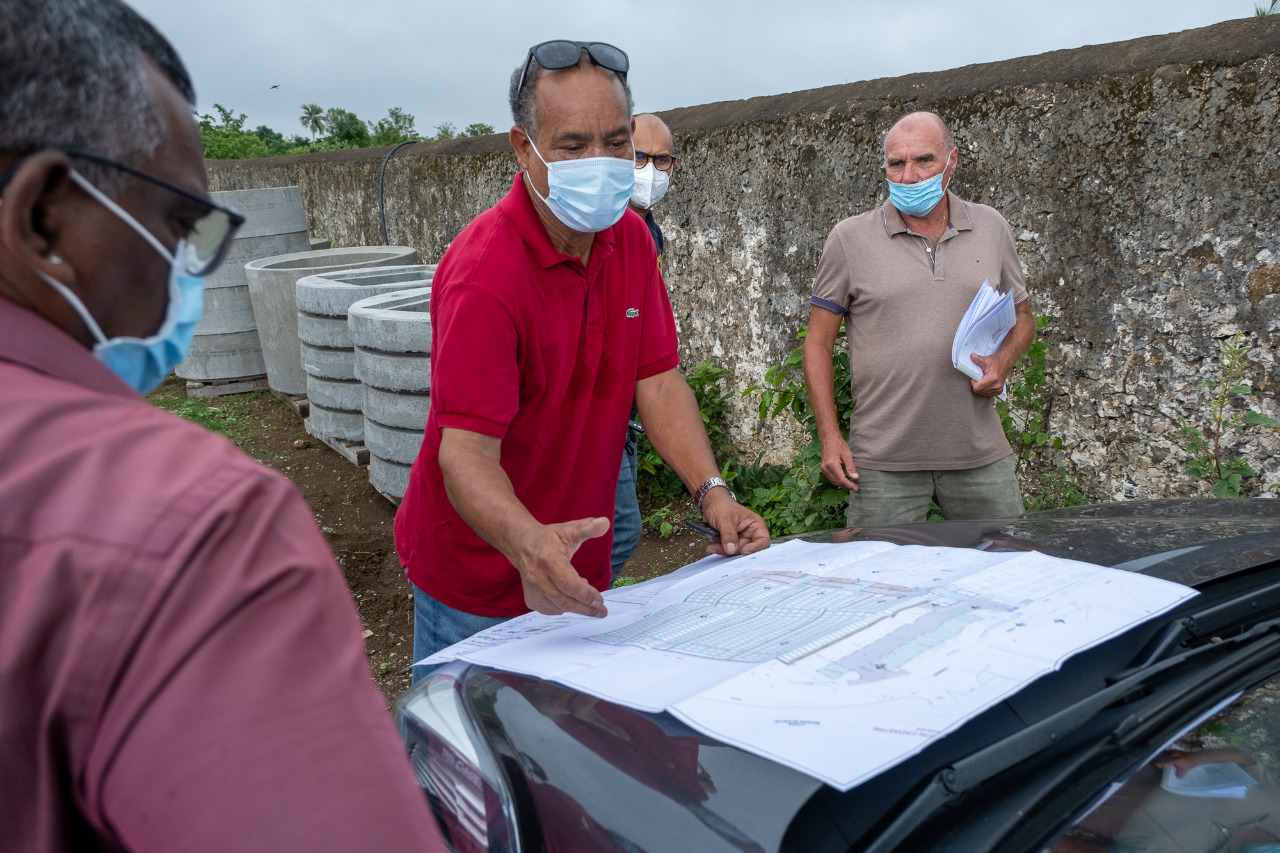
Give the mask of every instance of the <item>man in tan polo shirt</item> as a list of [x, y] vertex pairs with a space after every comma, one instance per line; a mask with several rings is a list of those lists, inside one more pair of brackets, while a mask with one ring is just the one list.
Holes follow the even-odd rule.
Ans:
[[[1012, 233], [1005, 219], [991, 207], [963, 200], [947, 189], [957, 168], [959, 152], [945, 123], [935, 113], [915, 112], [897, 122], [884, 139], [884, 162], [891, 198], [880, 207], [839, 222], [829, 236], [817, 272], [804, 351], [804, 373], [822, 447], [823, 471], [833, 484], [849, 489], [849, 526], [925, 521], [932, 498], [950, 520], [1018, 515], [1023, 510], [1011, 451], [993, 404], [1013, 366], [1034, 339], [1034, 322]], [[957, 325], [985, 280], [1000, 292], [1013, 294], [1018, 322], [992, 357], [973, 356], [984, 376], [974, 381], [951, 365], [951, 347]], [[845, 441], [835, 411], [833, 349], [841, 323], [846, 325], [854, 409]]]

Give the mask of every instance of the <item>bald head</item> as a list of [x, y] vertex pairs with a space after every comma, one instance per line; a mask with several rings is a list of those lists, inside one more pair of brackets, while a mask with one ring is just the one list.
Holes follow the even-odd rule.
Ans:
[[665, 195], [675, 166], [673, 138], [667, 125], [654, 114], [638, 114], [633, 117], [634, 127], [632, 139], [636, 156], [637, 182], [630, 203], [632, 209], [644, 214]]
[[637, 150], [656, 155], [673, 153], [673, 140], [670, 130], [662, 120], [653, 114], [639, 114], [634, 117], [635, 123], [635, 129], [633, 135], [634, 144]]
[[936, 113], [925, 111], [916, 111], [905, 116], [895, 123], [885, 136], [883, 142], [883, 151], [887, 154], [894, 137], [909, 133], [914, 136], [932, 135], [940, 151], [950, 152], [954, 145], [952, 134], [944, 121]]

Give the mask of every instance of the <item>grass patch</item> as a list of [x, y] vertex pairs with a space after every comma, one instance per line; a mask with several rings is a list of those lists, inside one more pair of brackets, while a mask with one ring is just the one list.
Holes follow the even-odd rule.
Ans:
[[185, 395], [185, 383], [167, 382], [147, 398], [156, 406], [211, 431], [222, 435], [247, 452], [261, 459], [263, 452], [256, 444], [255, 430], [259, 406], [258, 399], [269, 395], [262, 391], [211, 398], [190, 398]]

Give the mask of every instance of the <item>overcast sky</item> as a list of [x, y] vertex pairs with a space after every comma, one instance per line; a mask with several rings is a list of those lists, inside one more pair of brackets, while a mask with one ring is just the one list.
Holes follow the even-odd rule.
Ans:
[[638, 111], [659, 110], [962, 66], [1188, 29], [1252, 15], [1257, 0], [1075, 0], [1070, 3], [1021, 0], [903, 0], [897, 3], [854, 0], [559, 0], [550, 3], [462, 0], [128, 0], [174, 42], [193, 73], [202, 113], [218, 103], [248, 116], [248, 129], [265, 124], [288, 136], [305, 132], [299, 121], [302, 103], [346, 108], [366, 120], [377, 120], [395, 105], [416, 117], [416, 130], [428, 136], [441, 121], [458, 127], [483, 121], [503, 132], [511, 125], [505, 97], [509, 75], [533, 43], [555, 38], [608, 41], [629, 52], [630, 79]]

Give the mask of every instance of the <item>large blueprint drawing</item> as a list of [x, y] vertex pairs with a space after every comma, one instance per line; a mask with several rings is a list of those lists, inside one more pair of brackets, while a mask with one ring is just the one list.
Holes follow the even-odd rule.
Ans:
[[427, 659], [433, 663], [455, 658], [553, 680], [605, 699], [647, 711], [667, 711], [703, 733], [807, 773], [843, 791], [874, 777], [1081, 652], [1196, 595], [1192, 589], [1145, 576], [1027, 552], [1001, 552], [863, 542], [820, 545], [793, 541], [744, 558], [708, 558], [668, 577], [605, 593], [610, 613], [605, 619], [530, 614], [490, 630]]

